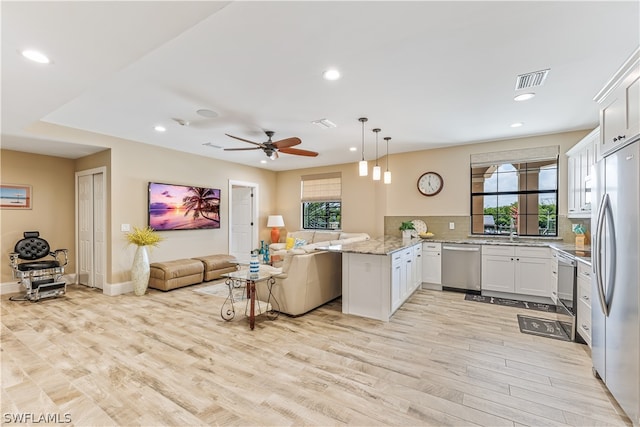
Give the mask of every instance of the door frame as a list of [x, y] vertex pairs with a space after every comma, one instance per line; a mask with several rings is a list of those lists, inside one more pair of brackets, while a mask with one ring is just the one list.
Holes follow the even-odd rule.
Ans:
[[252, 221], [254, 225], [252, 228], [252, 240], [257, 246], [259, 233], [258, 215], [259, 209], [259, 184], [245, 181], [231, 180], [228, 181], [228, 245], [227, 253], [233, 247], [232, 242], [233, 211], [233, 187], [251, 187], [253, 190], [253, 202]]
[[79, 238], [79, 186], [79, 178], [82, 176], [101, 174], [102, 178], [102, 183], [104, 190], [102, 204], [104, 208], [104, 211], [101, 216], [103, 222], [102, 227], [105, 231], [107, 233], [101, 262], [106, 270], [107, 264], [107, 249], [109, 236], [106, 227], [108, 210], [106, 201], [107, 195], [107, 168], [103, 166], [101, 167], [75, 172], [75, 224], [75, 262], [76, 268], [74, 284], [79, 284], [80, 249]]

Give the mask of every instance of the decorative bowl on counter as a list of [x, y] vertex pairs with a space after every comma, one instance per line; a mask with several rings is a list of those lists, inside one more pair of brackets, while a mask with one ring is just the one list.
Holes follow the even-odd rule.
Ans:
[[422, 233], [418, 233], [418, 235], [419, 237], [427, 239], [432, 238], [436, 235], [435, 234], [431, 232], [420, 232]]

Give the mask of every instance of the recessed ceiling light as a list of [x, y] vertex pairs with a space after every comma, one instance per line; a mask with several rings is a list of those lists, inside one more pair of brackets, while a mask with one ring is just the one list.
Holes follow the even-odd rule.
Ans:
[[523, 101], [531, 99], [535, 96], [535, 93], [521, 93], [523, 94], [516, 95], [514, 98], [515, 101]]
[[520, 122], [515, 122], [517, 123], [512, 123], [510, 126], [510, 127], [515, 128], [523, 126], [524, 123]]
[[206, 118], [214, 118], [219, 116], [220, 115], [216, 112], [212, 110], [208, 109], [200, 109], [195, 112], [199, 115]]
[[261, 164], [265, 164], [268, 162], [265, 160], [261, 160], [260, 162]]
[[42, 64], [49, 64], [50, 60], [47, 56], [40, 52], [39, 51], [27, 49], [28, 50], [25, 50], [21, 51], [22, 56], [32, 61]]
[[166, 130], [166, 128], [164, 126], [160, 125], [156, 125], [154, 128], [155, 131], [160, 132], [165, 132]]
[[341, 76], [340, 72], [336, 69], [327, 69], [323, 74], [323, 78], [326, 80], [333, 81], [338, 80]]
[[349, 151], [353, 152], [357, 151], [357, 148], [355, 147], [351, 147], [350, 146]]

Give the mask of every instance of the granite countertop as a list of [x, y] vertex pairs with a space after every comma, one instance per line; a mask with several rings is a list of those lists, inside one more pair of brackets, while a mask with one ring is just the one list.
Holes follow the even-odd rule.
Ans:
[[[388, 255], [392, 253], [423, 242], [429, 242], [457, 244], [495, 245], [510, 246], [526, 246], [549, 247], [563, 251], [576, 251], [575, 245], [573, 244], [555, 240], [528, 240], [520, 238], [518, 240], [512, 241], [505, 239], [484, 239], [480, 238], [458, 239], [428, 239], [420, 238], [404, 239], [394, 236], [383, 236], [385, 237], [372, 239], [364, 241], [341, 245], [334, 245], [319, 247], [316, 249], [336, 252], [368, 254], [375, 255]], [[570, 254], [581, 261], [591, 264], [590, 251], [590, 247], [586, 247], [583, 256], [579, 251], [575, 254]]]
[[419, 238], [405, 239], [393, 236], [385, 236], [382, 238], [377, 238], [364, 241], [340, 245], [332, 245], [324, 247], [318, 247], [317, 249], [337, 252], [350, 253], [370, 254], [373, 255], [388, 255], [394, 252], [413, 246], [417, 244], [421, 244], [423, 240]]

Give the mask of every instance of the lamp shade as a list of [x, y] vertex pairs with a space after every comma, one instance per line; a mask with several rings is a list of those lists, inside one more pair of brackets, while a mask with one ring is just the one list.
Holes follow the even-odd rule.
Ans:
[[284, 227], [284, 223], [283, 218], [281, 215], [268, 215], [267, 227]]

